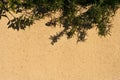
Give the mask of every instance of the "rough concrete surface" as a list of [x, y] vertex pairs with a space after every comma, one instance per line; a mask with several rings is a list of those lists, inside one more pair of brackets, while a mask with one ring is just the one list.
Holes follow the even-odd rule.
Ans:
[[120, 80], [120, 10], [118, 10], [117, 14], [116, 14], [112, 23], [113, 23], [113, 27], [111, 31], [111, 36], [108, 36], [104, 38], [100, 38], [97, 34], [97, 33], [96, 29], [89, 30], [88, 34], [87, 39], [85, 42], [81, 42], [77, 44], [76, 43], [76, 39], [74, 38], [67, 40], [66, 37], [62, 37], [53, 47], [50, 43], [51, 42], [49, 39], [50, 35], [54, 34], [62, 29], [59, 26], [55, 28], [53, 28], [45, 26], [45, 22], [49, 20], [46, 18], [36, 22], [34, 25], [29, 28], [26, 28], [24, 32], [24, 30], [17, 31], [12, 29], [8, 29], [6, 24], [6, 20], [8, 20], [3, 18], [0, 22], [0, 80]]

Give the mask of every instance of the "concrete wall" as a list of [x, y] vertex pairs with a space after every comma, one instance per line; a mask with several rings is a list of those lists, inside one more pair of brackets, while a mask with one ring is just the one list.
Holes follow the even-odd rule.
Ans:
[[23, 30], [17, 31], [16, 31], [12, 29], [8, 29], [6, 25], [6, 19], [2, 19], [2, 21], [0, 21], [0, 80], [120, 80], [120, 10], [119, 10], [114, 18], [113, 23], [113, 27], [111, 31], [111, 36], [107, 36], [106, 38], [101, 38], [97, 36], [97, 34], [96, 29], [93, 29], [88, 32], [87, 41], [76, 44], [76, 39], [74, 38], [67, 40], [66, 37], [61, 38], [53, 47], [50, 43], [51, 42], [49, 39], [50, 35], [54, 34], [62, 29], [58, 26], [57, 28], [45, 27], [44, 23], [49, 20], [46, 18], [42, 20], [38, 21], [32, 26], [24, 31]]

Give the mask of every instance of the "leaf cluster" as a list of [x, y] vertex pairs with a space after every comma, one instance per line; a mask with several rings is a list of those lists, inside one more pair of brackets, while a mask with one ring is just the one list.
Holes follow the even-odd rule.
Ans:
[[[58, 18], [54, 18], [50, 20], [52, 21], [46, 22], [47, 27], [48, 26], [52, 26], [50, 25], [56, 26], [58, 22], [59, 23], [62, 24], [64, 28], [64, 30], [54, 35], [49, 38], [52, 39], [52, 44], [54, 44], [59, 38], [65, 34], [69, 37], [66, 38], [70, 38], [74, 36], [75, 35], [77, 35], [78, 39], [77, 41], [83, 41], [86, 39], [87, 31], [95, 26], [96, 26], [97, 30], [98, 30], [98, 34], [102, 36], [107, 36], [105, 35], [110, 34], [111, 25], [110, 20], [115, 13], [118, 9], [120, 5], [120, 0], [0, 0], [0, 20], [2, 17], [6, 17], [8, 20], [8, 28], [11, 28], [19, 30], [20, 29], [25, 29], [27, 25], [28, 26], [29, 26], [33, 24], [35, 20], [38, 20], [44, 17], [45, 16], [50, 16], [50, 14], [52, 14], [56, 12], [60, 12], [61, 14]], [[12, 14], [14, 13], [16, 14], [21, 13], [21, 16], [17, 17]], [[13, 17], [12, 19], [6, 14], [8, 13]], [[86, 11], [83, 11], [84, 10]]]

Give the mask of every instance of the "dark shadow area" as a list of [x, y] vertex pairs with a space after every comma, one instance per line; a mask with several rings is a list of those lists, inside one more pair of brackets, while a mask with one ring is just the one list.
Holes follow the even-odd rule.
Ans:
[[22, 17], [11, 19], [13, 20], [9, 20], [8, 24], [7, 22], [8, 28], [18, 29], [16, 30], [20, 31], [18, 30], [21, 29], [25, 30], [25, 29], [28, 25], [29, 27], [34, 23], [33, 20], [32, 20], [29, 18], [24, 17], [20, 16]]
[[[114, 15], [116, 11], [119, 7], [120, 1], [118, 0], [1, 0], [0, 3], [0, 20], [2, 17], [6, 17], [8, 20], [8, 24], [7, 22], [8, 28], [12, 28], [18, 30], [18, 31], [21, 29], [25, 30], [25, 29], [28, 25], [29, 27], [34, 24], [35, 21], [43, 18], [44, 17], [49, 17], [56, 12], [61, 12], [60, 17], [51, 19], [51, 20], [44, 25], [48, 26], [52, 26], [57, 27], [55, 26], [59, 23], [64, 28], [62, 31], [50, 36], [51, 43], [52, 45], [58, 41], [63, 35], [67, 35], [68, 40], [69, 39], [73, 37], [75, 34], [77, 37], [77, 42], [86, 40], [87, 31], [92, 28], [93, 28], [93, 24], [95, 25], [98, 31], [98, 35], [103, 36], [107, 36], [105, 35], [109, 34], [111, 26], [110, 22], [110, 18]], [[81, 10], [82, 9], [87, 9], [88, 6], [90, 6], [87, 11], [82, 13]], [[21, 13], [22, 15], [18, 17], [14, 16], [14, 14], [19, 14], [17, 13]], [[8, 14], [12, 16], [14, 18], [9, 18]]]
[[[85, 38], [87, 34], [87, 30], [91, 29], [92, 27], [93, 29], [92, 23], [87, 19], [89, 18], [85, 18], [86, 16], [85, 15], [81, 17], [83, 17], [84, 18], [79, 18], [82, 16], [75, 17], [70, 23], [68, 21], [69, 19], [63, 17], [63, 16], [58, 19], [59, 18], [55, 18], [46, 23], [46, 26], [56, 26], [58, 22], [60, 22], [61, 23], [63, 28], [65, 28], [60, 32], [56, 33], [55, 35], [51, 35], [50, 38], [52, 40], [51, 44], [54, 45], [54, 43], [56, 43], [63, 35], [67, 35], [67, 39], [69, 39], [73, 37], [75, 35], [77, 35], [77, 39], [78, 37], [77, 42], [81, 41], [85, 41], [86, 39]], [[60, 21], [58, 21], [59, 19]]]

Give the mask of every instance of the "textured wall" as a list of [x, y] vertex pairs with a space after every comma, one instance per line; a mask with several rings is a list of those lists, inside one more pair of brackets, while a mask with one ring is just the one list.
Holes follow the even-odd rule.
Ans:
[[24, 31], [23, 30], [17, 31], [12, 30], [14, 29], [7, 29], [6, 23], [6, 19], [3, 19], [0, 23], [0, 80], [120, 80], [120, 10], [119, 10], [114, 18], [112, 31], [112, 35], [105, 38], [101, 38], [97, 36], [96, 29], [90, 30], [88, 33], [88, 40], [85, 42], [81, 42], [77, 44], [76, 44], [75, 40], [77, 39], [73, 38], [69, 40], [68, 40], [64, 37], [57, 43], [53, 46], [50, 43], [50, 42], [49, 38], [51, 34], [55, 34], [56, 32], [61, 30], [61, 28], [55, 28], [47, 27], [43, 24], [47, 21], [49, 20], [46, 18], [40, 21], [38, 21], [32, 26]]

